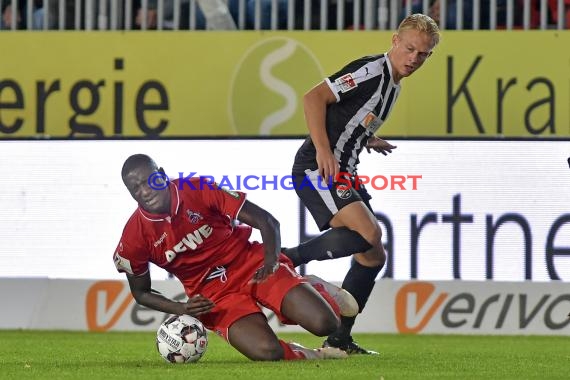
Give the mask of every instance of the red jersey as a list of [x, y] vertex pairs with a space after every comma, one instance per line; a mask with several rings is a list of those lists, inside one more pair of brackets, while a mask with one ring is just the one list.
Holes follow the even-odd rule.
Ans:
[[242, 225], [235, 227], [234, 222], [247, 197], [244, 193], [224, 190], [214, 185], [210, 186], [196, 179], [192, 179], [188, 183], [175, 180], [170, 183], [171, 203], [171, 214], [150, 214], [139, 206], [127, 222], [120, 241], [114, 255], [114, 261], [118, 271], [134, 275], [144, 275], [149, 269], [149, 263], [153, 263], [176, 276], [188, 291], [194, 289], [214, 268], [231, 263], [236, 256], [250, 248], [251, 227]]

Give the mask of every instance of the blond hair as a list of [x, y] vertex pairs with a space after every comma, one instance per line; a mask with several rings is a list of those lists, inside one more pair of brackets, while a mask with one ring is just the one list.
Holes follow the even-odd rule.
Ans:
[[401, 21], [397, 30], [397, 34], [407, 30], [416, 30], [425, 33], [431, 37], [434, 44], [434, 46], [438, 44], [440, 39], [440, 30], [436, 22], [430, 17], [426, 15], [417, 13], [419, 14], [411, 14]]

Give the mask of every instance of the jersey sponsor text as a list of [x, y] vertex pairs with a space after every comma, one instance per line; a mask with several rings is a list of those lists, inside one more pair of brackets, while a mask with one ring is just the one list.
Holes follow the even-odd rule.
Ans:
[[188, 249], [192, 250], [196, 250], [204, 241], [206, 239], [212, 234], [213, 228], [206, 224], [193, 231], [189, 233], [179, 242], [170, 250], [165, 251], [165, 255], [168, 262], [172, 262], [176, 258], [177, 254], [187, 251]]

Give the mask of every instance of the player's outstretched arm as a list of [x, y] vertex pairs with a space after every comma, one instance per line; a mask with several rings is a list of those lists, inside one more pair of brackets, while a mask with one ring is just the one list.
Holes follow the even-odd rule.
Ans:
[[249, 225], [259, 230], [263, 241], [265, 253], [264, 266], [255, 273], [253, 281], [262, 281], [277, 270], [279, 252], [281, 244], [280, 231], [280, 225], [277, 219], [267, 211], [260, 207], [246, 200], [237, 217], [240, 221]]
[[152, 290], [150, 272], [140, 276], [128, 275], [127, 276], [131, 292], [137, 303], [146, 307], [166, 313], [178, 315], [187, 314], [193, 316], [198, 316], [208, 312], [214, 307], [214, 303], [210, 300], [200, 295], [193, 296], [186, 302], [177, 302], [165, 297], [159, 293]]

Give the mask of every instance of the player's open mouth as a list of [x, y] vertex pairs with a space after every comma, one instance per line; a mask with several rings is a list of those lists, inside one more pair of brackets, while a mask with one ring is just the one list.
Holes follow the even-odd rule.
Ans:
[[157, 197], [154, 197], [149, 199], [144, 201], [144, 202], [146, 206], [150, 206], [150, 207], [157, 203]]

